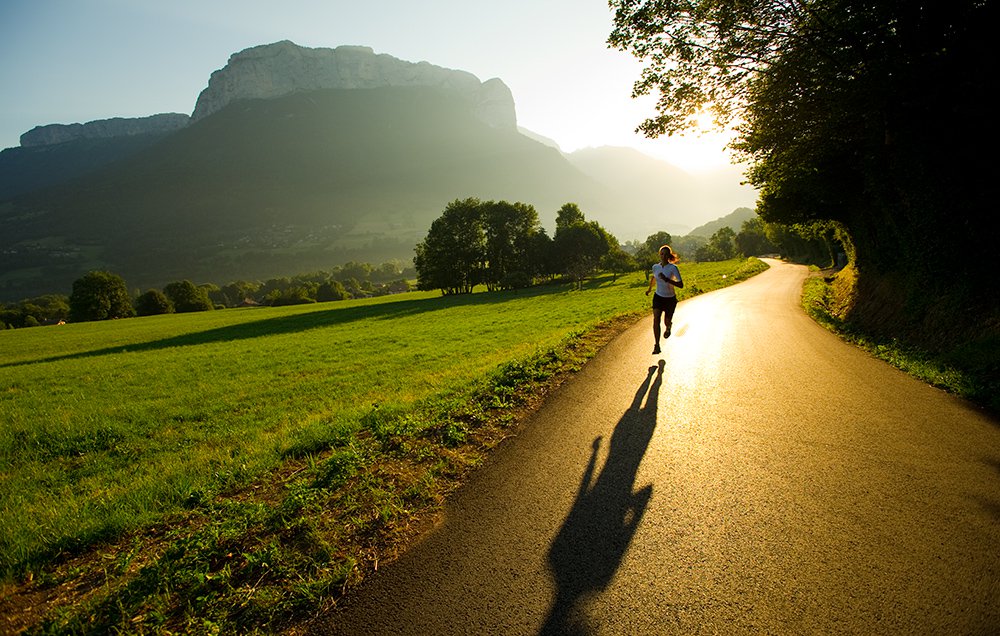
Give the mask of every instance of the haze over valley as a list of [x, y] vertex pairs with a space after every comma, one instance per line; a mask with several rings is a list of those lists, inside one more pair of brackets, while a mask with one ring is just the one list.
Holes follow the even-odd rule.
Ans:
[[132, 287], [160, 286], [176, 278], [218, 282], [293, 274], [351, 261], [409, 260], [430, 224], [451, 200], [469, 197], [518, 201], [534, 205], [550, 234], [558, 207], [570, 201], [624, 242], [664, 230], [678, 235], [754, 202], [753, 190], [739, 184], [738, 167], [695, 175], [629, 148], [605, 146], [564, 153], [540, 131], [519, 129], [513, 93], [500, 78], [481, 80], [469, 72], [401, 60], [366, 47], [310, 48], [284, 41], [240, 51], [211, 76], [191, 115], [169, 113], [139, 118], [111, 118], [83, 124], [39, 125], [21, 136], [21, 146], [0, 152], [0, 298], [10, 300], [45, 293], [65, 293], [74, 279], [90, 269], [108, 269], [123, 275]]

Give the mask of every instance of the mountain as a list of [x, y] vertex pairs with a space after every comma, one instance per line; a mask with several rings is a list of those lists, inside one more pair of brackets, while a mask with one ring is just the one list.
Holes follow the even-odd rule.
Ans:
[[[391, 259], [410, 260], [415, 245], [451, 200], [469, 197], [520, 201], [533, 205], [550, 232], [559, 206], [571, 201], [623, 241], [685, 224], [691, 217], [676, 200], [685, 190], [683, 174], [640, 155], [602, 149], [565, 155], [543, 137], [518, 131], [511, 91], [498, 79], [481, 82], [469, 73], [398, 60], [363, 47], [308, 49], [283, 41], [233, 54], [225, 68], [213, 73], [191, 116], [35, 128], [28, 145], [0, 152], [0, 300], [15, 300], [43, 293], [68, 292], [73, 281], [89, 269], [107, 269], [122, 275], [134, 290], [184, 279], [222, 283], [238, 279], [260, 279], [331, 267], [352, 260], [376, 263]], [[171, 131], [157, 127], [172, 120]], [[720, 207], [710, 219], [733, 206]]]
[[562, 152], [562, 150], [557, 142], [554, 140], [534, 132], [530, 130], [519, 126], [517, 131], [521, 134], [533, 140]]
[[738, 234], [741, 230], [744, 222], [757, 216], [756, 212], [752, 209], [743, 207], [737, 209], [725, 216], [705, 224], [696, 228], [689, 233], [690, 236], [699, 236], [707, 238], [711, 237], [715, 232], [724, 227], [729, 227]]
[[180, 278], [219, 281], [259, 278], [330, 267], [350, 260], [410, 259], [414, 246], [451, 199], [470, 197], [519, 200], [533, 204], [550, 223], [561, 204], [578, 200], [584, 208], [614, 197], [569, 165], [560, 153], [508, 129], [492, 127], [478, 119], [472, 106], [446, 89], [427, 87], [387, 87], [368, 89], [324, 89], [276, 98], [238, 101], [126, 157], [73, 179], [0, 202], [0, 271], [4, 272], [2, 297], [13, 299], [56, 289], [68, 290], [70, 282], [91, 267], [120, 272], [132, 286], [158, 286]]
[[83, 124], [53, 124], [36, 127], [20, 136], [20, 146], [27, 147], [48, 146], [83, 139], [114, 139], [129, 137], [166, 134], [186, 127], [190, 121], [190, 116], [176, 113], [165, 113], [141, 118], [114, 118], [94, 121]]
[[623, 207], [639, 211], [632, 223], [642, 238], [659, 231], [667, 231], [673, 234], [683, 233], [687, 226], [680, 220], [688, 217], [684, 208], [691, 177], [674, 166], [651, 158], [633, 149], [606, 146], [579, 150], [567, 155], [568, 160], [583, 173], [620, 193]]
[[692, 175], [669, 163], [652, 158], [630, 148], [604, 146], [579, 150], [565, 156], [579, 170], [620, 194], [622, 206], [632, 211], [629, 221], [639, 239], [659, 231], [664, 230], [676, 235], [688, 234], [693, 226], [718, 218], [720, 213], [752, 202], [752, 192], [745, 186], [740, 185], [740, 168], [735, 166], [699, 175]]
[[169, 133], [146, 133], [133, 135], [112, 137], [79, 137], [60, 143], [10, 148], [0, 151], [0, 202], [25, 193], [56, 185], [93, 172], [106, 165], [123, 160], [163, 139]]
[[364, 89], [412, 86], [444, 88], [459, 95], [472, 105], [475, 117], [492, 127], [516, 130], [516, 116], [513, 98], [508, 87], [496, 77], [483, 83], [473, 74], [464, 71], [442, 68], [425, 62], [412, 63], [384, 54], [377, 54], [367, 46], [342, 46], [335, 48], [310, 48], [298, 46], [288, 40], [272, 44], [253, 47], [232, 55], [224, 68], [212, 73], [207, 86], [198, 97], [192, 117], [194, 122], [221, 110], [233, 102], [250, 99], [268, 99], [296, 93], [327, 89]]

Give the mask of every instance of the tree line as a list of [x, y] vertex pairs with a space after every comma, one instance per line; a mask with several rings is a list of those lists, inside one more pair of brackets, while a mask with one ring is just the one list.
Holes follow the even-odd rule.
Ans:
[[415, 249], [414, 267], [404, 267], [398, 260], [375, 266], [355, 261], [324, 271], [258, 281], [235, 281], [222, 286], [211, 283], [196, 284], [188, 280], [171, 282], [162, 288], [130, 291], [123, 277], [108, 271], [92, 271], [73, 282], [71, 295], [49, 294], [0, 306], [0, 329], [33, 327], [41, 325], [223, 309], [244, 306], [277, 306], [342, 300], [410, 291], [414, 277], [419, 290], [439, 289], [445, 294], [468, 293], [481, 284], [489, 290], [514, 289], [559, 279], [579, 284], [597, 273], [621, 274], [646, 270], [657, 261], [658, 247], [668, 243], [684, 259], [702, 262], [776, 253], [801, 261], [833, 265], [842, 249], [834, 226], [817, 224], [784, 225], [765, 222], [757, 216], [744, 222], [739, 232], [724, 226], [709, 237], [695, 236], [673, 237], [666, 231], [655, 232], [643, 241], [632, 240], [623, 244], [597, 222], [589, 221], [576, 203], [567, 203], [557, 212], [555, 233], [550, 239], [531, 204], [467, 199], [450, 202]]
[[681, 257], [701, 261], [719, 261], [738, 257], [783, 252], [799, 259], [833, 264], [839, 248], [834, 231], [823, 231], [811, 226], [785, 226], [765, 223], [756, 217], [745, 222], [739, 233], [728, 227], [721, 228], [710, 237], [688, 237], [675, 243], [668, 231], [653, 233], [642, 242], [632, 241], [623, 245], [597, 222], [588, 220], [576, 203], [565, 203], [556, 214], [555, 234], [550, 238], [540, 223], [536, 210], [529, 204], [469, 199], [452, 201], [432, 224], [425, 239], [416, 246], [414, 263], [417, 275], [417, 288], [424, 290], [440, 289], [443, 295], [469, 293], [478, 285], [484, 285], [488, 290], [515, 289], [560, 278], [579, 283], [598, 272], [609, 272], [615, 275], [647, 269], [658, 260], [658, 247], [669, 243]]
[[32, 327], [40, 325], [124, 318], [137, 316], [204, 311], [246, 306], [276, 306], [333, 301], [405, 292], [411, 290], [412, 269], [395, 260], [376, 266], [359, 262], [351, 262], [329, 270], [269, 279], [265, 281], [235, 281], [222, 286], [211, 283], [196, 284], [188, 280], [171, 282], [161, 289], [151, 288], [144, 292], [130, 291], [123, 277], [108, 271], [91, 271], [74, 281], [70, 295], [52, 294], [0, 305], [0, 329]]
[[579, 282], [603, 265], [624, 271], [632, 267], [631, 263], [619, 267], [617, 261], [625, 256], [618, 241], [597, 222], [587, 220], [577, 204], [567, 203], [557, 213], [555, 235], [550, 238], [540, 223], [535, 207], [527, 204], [502, 201], [481, 201], [475, 198], [452, 201], [432, 224], [425, 239], [416, 246], [414, 262], [417, 275], [417, 287], [422, 290], [439, 289], [445, 294], [470, 293], [477, 285], [485, 285], [488, 290], [522, 288], [544, 279], [551, 279], [561, 274]]

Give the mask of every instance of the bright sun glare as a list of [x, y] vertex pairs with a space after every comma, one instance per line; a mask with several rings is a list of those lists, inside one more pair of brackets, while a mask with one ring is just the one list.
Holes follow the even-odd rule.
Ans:
[[642, 151], [650, 155], [668, 162], [690, 173], [702, 173], [729, 167], [732, 163], [732, 155], [726, 147], [736, 135], [733, 131], [716, 126], [712, 112], [704, 108], [689, 119], [693, 126], [687, 130], [670, 136], [665, 135], [655, 139], [640, 138], [639, 146]]
[[708, 133], [716, 130], [712, 113], [705, 109], [702, 109], [689, 119], [695, 126], [694, 132], [699, 133]]
[[652, 139], [645, 139], [641, 141], [642, 150], [648, 154], [664, 160], [688, 172], [697, 173], [723, 168], [732, 164], [730, 153], [725, 147], [732, 138], [732, 133], [715, 129], [710, 125], [706, 128], [700, 128], [684, 133]]

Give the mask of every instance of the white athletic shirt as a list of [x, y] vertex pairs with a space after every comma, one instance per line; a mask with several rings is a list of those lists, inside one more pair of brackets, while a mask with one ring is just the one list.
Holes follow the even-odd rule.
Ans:
[[657, 263], [652, 266], [652, 274], [656, 283], [656, 294], [662, 297], [672, 297], [676, 296], [674, 287], [660, 278], [659, 274], [662, 273], [668, 278], [674, 281], [678, 282], [682, 281], [678, 268], [674, 264], [670, 263], [663, 265]]

